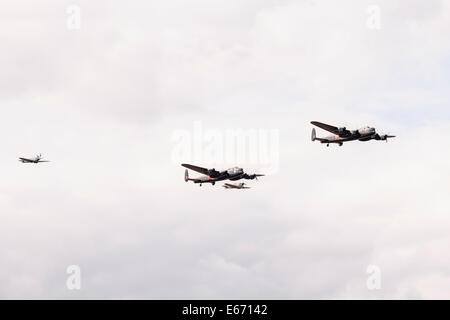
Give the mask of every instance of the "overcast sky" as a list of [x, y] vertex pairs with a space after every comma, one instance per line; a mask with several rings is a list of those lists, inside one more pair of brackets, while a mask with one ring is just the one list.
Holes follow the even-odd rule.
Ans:
[[[450, 298], [450, 204], [449, 200], [450, 152], [446, 146], [450, 138], [450, 2], [442, 0], [314, 1], [285, 0], [103, 1], [45, 1], [3, 0], [0, 5], [0, 298], [237, 299]], [[219, 184], [201, 186], [184, 183], [182, 162], [223, 169], [237, 165], [252, 173], [269, 173], [265, 178], [248, 182], [251, 190], [226, 190]], [[312, 119], [353, 129], [368, 125], [398, 136], [387, 143], [377, 141], [349, 143], [342, 147], [321, 145], [310, 141]], [[211, 150], [220, 146], [229, 133], [240, 131], [266, 134], [269, 140], [258, 140], [257, 152], [268, 149], [268, 161], [237, 161], [239, 153], [225, 160]], [[81, 267], [82, 290], [68, 290], [66, 268], [72, 264]], [[374, 265], [381, 270], [381, 289], [369, 291], [367, 267]], [[41, 152], [51, 163], [27, 166], [17, 161], [18, 156], [32, 157]], [[328, 134], [319, 129], [319, 137]]]

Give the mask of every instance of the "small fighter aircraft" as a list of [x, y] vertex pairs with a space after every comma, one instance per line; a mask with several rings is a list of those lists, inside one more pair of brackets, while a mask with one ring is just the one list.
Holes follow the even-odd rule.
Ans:
[[245, 179], [252, 180], [265, 175], [259, 174], [250, 174], [245, 173], [243, 169], [238, 167], [231, 168], [227, 170], [222, 171], [218, 171], [214, 169], [209, 169], [196, 166], [188, 164], [182, 164], [183, 167], [187, 168], [192, 170], [203, 174], [203, 176], [194, 179], [190, 178], [187, 169], [185, 171], [185, 182], [192, 181], [201, 185], [204, 183], [210, 183], [214, 186], [217, 181], [229, 180], [234, 181]]
[[36, 163], [34, 164], [45, 162], [49, 162], [51, 161], [42, 160], [42, 154], [40, 154], [35, 157], [36, 158], [31, 159], [23, 158], [19, 158], [19, 162], [20, 161], [23, 163]]
[[250, 187], [246, 187], [245, 185], [247, 184], [243, 183], [235, 184], [225, 183], [223, 186], [224, 188], [229, 189], [250, 189]]
[[359, 140], [360, 141], [379, 140], [387, 142], [389, 138], [394, 138], [396, 137], [391, 135], [385, 134], [378, 134], [374, 127], [366, 127], [356, 130], [347, 130], [346, 127], [336, 127], [319, 122], [315, 121], [312, 121], [311, 124], [330, 132], [334, 135], [323, 138], [317, 138], [315, 128], [312, 129], [312, 135], [311, 137], [312, 141], [319, 141], [323, 144], [327, 144], [327, 147], [329, 147], [330, 143], [335, 143], [340, 145], [338, 146], [342, 146], [344, 142]]

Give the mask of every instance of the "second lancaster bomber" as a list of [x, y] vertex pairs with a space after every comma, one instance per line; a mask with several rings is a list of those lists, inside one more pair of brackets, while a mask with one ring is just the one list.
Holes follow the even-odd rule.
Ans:
[[[185, 172], [185, 182], [192, 181], [195, 183], [200, 184], [200, 186], [204, 183], [210, 183], [213, 185], [219, 181], [228, 180], [235, 181], [243, 179], [253, 180], [265, 175], [261, 174], [249, 174], [245, 173], [243, 169], [238, 167], [231, 168], [227, 170], [222, 171], [218, 171], [214, 169], [209, 169], [196, 166], [188, 164], [182, 164], [183, 167], [187, 168]], [[203, 174], [203, 176], [194, 179], [190, 178], [187, 169], [191, 169], [192, 170]]]
[[311, 141], [319, 141], [323, 144], [327, 144], [328, 147], [330, 143], [335, 143], [342, 146], [344, 142], [353, 141], [357, 140], [362, 141], [377, 140], [386, 141], [390, 138], [394, 138], [396, 137], [391, 135], [385, 134], [378, 134], [374, 127], [365, 127], [360, 129], [354, 130], [347, 130], [346, 127], [337, 127], [315, 121], [313, 121], [310, 123], [333, 134], [332, 136], [328, 136], [324, 138], [318, 138], [316, 135], [316, 131], [313, 127]]

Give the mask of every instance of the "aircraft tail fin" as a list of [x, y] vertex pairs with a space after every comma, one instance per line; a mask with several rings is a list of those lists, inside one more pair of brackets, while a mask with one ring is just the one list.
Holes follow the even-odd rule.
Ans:
[[311, 140], [314, 141], [316, 141], [317, 137], [316, 135], [316, 131], [314, 127], [312, 130]]
[[184, 176], [185, 182], [187, 182], [189, 181], [189, 174], [187, 168], [185, 171], [185, 178]]

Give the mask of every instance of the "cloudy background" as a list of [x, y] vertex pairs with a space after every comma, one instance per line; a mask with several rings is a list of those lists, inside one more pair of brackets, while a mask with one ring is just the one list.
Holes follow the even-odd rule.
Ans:
[[[106, 1], [40, 1], [10, 0], [0, 3], [0, 298], [240, 299], [450, 298], [450, 213], [449, 190], [450, 90], [450, 3], [446, 1], [313, 1], [282, 0]], [[225, 190], [219, 186], [185, 184], [182, 178], [184, 171], [173, 154], [181, 142], [173, 138], [180, 132], [194, 133], [194, 124], [200, 122], [204, 131], [249, 130], [277, 131], [280, 140], [270, 146], [276, 154], [271, 172], [243, 192]], [[339, 149], [310, 142], [311, 119], [354, 128], [370, 125], [399, 137], [388, 142], [350, 143]], [[81, 266], [82, 290], [67, 290], [67, 266]], [[366, 284], [370, 264], [381, 269], [381, 289], [369, 291]], [[18, 163], [17, 156], [32, 156], [41, 152], [53, 162], [37, 166]], [[81, 8], [81, 29], [69, 29], [70, 23], [70, 5]], [[262, 172], [266, 168], [254, 163], [236, 163], [251, 172]], [[380, 10], [380, 28], [373, 27], [373, 4]], [[227, 169], [231, 164], [217, 161], [198, 165]], [[182, 162], [192, 162], [194, 155]]]

